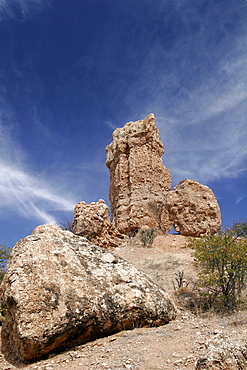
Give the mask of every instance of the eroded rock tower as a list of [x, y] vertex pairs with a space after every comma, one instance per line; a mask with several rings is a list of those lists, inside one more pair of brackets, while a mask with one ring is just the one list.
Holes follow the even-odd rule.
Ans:
[[152, 113], [143, 120], [126, 123], [124, 127], [116, 129], [113, 133], [113, 142], [106, 147], [107, 157], [106, 164], [110, 171], [110, 200], [113, 218], [113, 222], [120, 232], [125, 233], [131, 232], [144, 226], [161, 228], [167, 232], [171, 229], [168, 211], [165, 205], [167, 196], [171, 186], [171, 176], [170, 171], [162, 164], [162, 156], [164, 152], [164, 147], [161, 141], [159, 131], [155, 124], [155, 119]]
[[171, 192], [171, 174], [162, 162], [162, 156], [164, 152], [164, 147], [161, 141], [159, 130], [156, 126], [154, 115], [150, 114], [143, 120], [126, 123], [123, 128], [119, 128], [114, 131], [112, 136], [113, 140], [106, 148], [107, 155], [106, 164], [110, 171], [110, 187], [109, 194], [112, 211], [113, 223], [120, 232], [127, 234], [144, 227], [150, 228], [155, 227], [168, 234], [173, 224], [176, 231], [183, 235], [196, 236], [204, 235], [209, 232], [216, 233], [221, 226], [221, 215], [218, 203], [211, 189], [193, 180], [183, 180]]

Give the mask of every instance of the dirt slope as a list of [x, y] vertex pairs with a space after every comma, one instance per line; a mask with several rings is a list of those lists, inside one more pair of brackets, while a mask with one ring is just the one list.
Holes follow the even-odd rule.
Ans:
[[153, 248], [145, 249], [133, 242], [131, 246], [116, 249], [115, 253], [131, 262], [146, 273], [155, 281], [171, 294], [178, 306], [178, 314], [176, 320], [164, 326], [155, 328], [137, 328], [91, 342], [58, 355], [52, 355], [47, 359], [31, 364], [11, 363], [6, 361], [1, 354], [0, 361], [0, 370], [25, 368], [42, 370], [101, 369], [119, 369], [148, 370], [163, 369], [190, 370], [195, 369], [195, 363], [198, 357], [204, 354], [212, 343], [218, 344], [228, 339], [232, 341], [247, 340], [247, 317], [246, 312], [239, 312], [232, 315], [221, 316], [211, 313], [198, 316], [185, 310], [181, 302], [179, 302], [174, 294], [175, 279], [177, 271], [184, 271], [184, 277], [188, 280], [193, 280], [195, 276], [193, 261], [189, 251], [182, 248], [186, 239], [178, 235], [169, 235], [165, 237], [156, 237]]

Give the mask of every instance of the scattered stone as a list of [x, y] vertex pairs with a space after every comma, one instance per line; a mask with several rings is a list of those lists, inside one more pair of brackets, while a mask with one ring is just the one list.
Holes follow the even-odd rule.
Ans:
[[112, 337], [108, 340], [111, 342], [116, 340], [118, 338], [116, 337]]
[[175, 308], [173, 303], [165, 292], [157, 286], [143, 273], [126, 261], [104, 249], [92, 244], [85, 238], [75, 235], [69, 231], [64, 231], [54, 225], [43, 225], [36, 228], [31, 235], [19, 241], [15, 246], [5, 275], [1, 287], [1, 305], [6, 313], [2, 328], [2, 336], [3, 352], [7, 357], [11, 352], [22, 361], [32, 361], [55, 351], [78, 345], [99, 337], [136, 327], [148, 327], [162, 325], [175, 318]]
[[179, 359], [175, 361], [174, 360], [174, 365], [180, 365], [183, 361], [183, 359]]
[[214, 329], [213, 332], [214, 335], [217, 335], [222, 334], [222, 331], [218, 329]]
[[247, 347], [241, 343], [233, 343], [229, 341], [222, 342], [218, 346], [216, 343], [210, 348], [206, 354], [200, 357], [197, 361], [195, 366], [196, 370], [220, 370], [224, 369], [229, 370], [243, 370], [247, 369]]

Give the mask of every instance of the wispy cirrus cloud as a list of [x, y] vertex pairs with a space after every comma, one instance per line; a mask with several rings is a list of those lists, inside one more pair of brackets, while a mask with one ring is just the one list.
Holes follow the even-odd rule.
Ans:
[[[148, 110], [144, 113], [155, 112], [157, 121], [166, 150], [164, 161], [165, 165], [171, 169], [175, 184], [185, 178], [192, 178], [205, 183], [220, 179], [239, 177], [247, 168], [247, 127], [246, 123], [247, 111], [247, 27], [236, 28], [229, 34], [226, 28], [227, 22], [231, 21], [232, 15], [227, 8], [223, 14], [217, 14], [218, 24], [206, 29], [203, 16], [196, 13], [196, 6], [193, 10], [200, 31], [190, 35], [189, 31], [185, 42], [184, 38], [176, 39], [169, 52], [165, 51], [165, 46], [159, 45], [154, 46], [147, 57], [146, 64], [147, 76], [155, 76], [156, 85], [153, 84], [153, 80], [148, 77], [143, 81], [142, 91], [149, 89], [153, 93], [147, 106]], [[217, 44], [217, 34], [223, 30], [219, 43]], [[164, 62], [163, 69], [157, 61], [163, 58]], [[172, 62], [176, 61], [175, 68], [171, 68]]]
[[102, 123], [109, 129], [114, 131], [117, 127], [114, 123], [113, 125], [113, 122], [109, 120], [107, 120]]
[[60, 195], [59, 191], [55, 191], [56, 184], [51, 184], [45, 179], [40, 176], [36, 173], [31, 173], [25, 166], [23, 161], [25, 156], [22, 151], [18, 146], [16, 140], [11, 137], [9, 130], [0, 123], [0, 206], [0, 215], [16, 214], [29, 219], [36, 219], [41, 222], [50, 223], [56, 223], [56, 218], [52, 215], [57, 211], [72, 211], [76, 202], [68, 198], [64, 195]]
[[[226, 91], [218, 95], [207, 108], [203, 107], [198, 113], [200, 119], [190, 122], [189, 118], [186, 119], [186, 111], [184, 114], [184, 121], [168, 118], [157, 117], [157, 121], [166, 150], [164, 161], [168, 168], [172, 170], [173, 179], [175, 183], [185, 178], [192, 178], [205, 183], [220, 179], [229, 178], [235, 178], [241, 175], [241, 173], [247, 169], [247, 129], [246, 125], [247, 109], [247, 98], [243, 99], [238, 99], [238, 91], [234, 90], [230, 91]], [[200, 105], [200, 97], [194, 100], [195, 105]]]
[[24, 217], [31, 219], [35, 219], [47, 223], [56, 223], [56, 218], [51, 214], [55, 211], [72, 211], [75, 203], [65, 197], [58, 194], [43, 179], [39, 179], [33, 175], [26, 172], [13, 165], [6, 164], [1, 161], [0, 164], [1, 173], [0, 186], [0, 196], [1, 208], [0, 213], [4, 212], [6, 217], [6, 211], [12, 213], [16, 213]]
[[34, 11], [40, 10], [41, 9], [46, 6], [50, 6], [50, 0], [1, 0], [0, 3], [0, 20], [2, 20], [8, 18], [13, 18], [21, 16], [22, 18], [26, 18], [27, 17]]

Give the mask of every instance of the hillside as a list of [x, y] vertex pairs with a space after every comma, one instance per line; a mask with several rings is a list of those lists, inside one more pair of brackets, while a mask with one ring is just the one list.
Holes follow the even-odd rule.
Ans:
[[[166, 290], [174, 300], [178, 309], [177, 319], [164, 326], [153, 328], [135, 328], [130, 331], [126, 331], [85, 344], [63, 353], [52, 355], [47, 359], [31, 364], [12, 363], [8, 362], [1, 355], [0, 364], [0, 370], [25, 368], [26, 369], [52, 370], [59, 369], [69, 370], [88, 369], [119, 369], [146, 370], [150, 369], [189, 370], [195, 369], [195, 363], [199, 356], [203, 355], [214, 346], [219, 346], [223, 343], [238, 342], [247, 338], [247, 321], [246, 312], [240, 311], [231, 315], [218, 315], [212, 312], [201, 314], [197, 312], [192, 312], [185, 308], [184, 302], [176, 296], [174, 288], [178, 285], [175, 280], [177, 272], [184, 272], [184, 278], [189, 282], [195, 279], [196, 273], [190, 251], [182, 248], [187, 238], [179, 235], [157, 236], [152, 248], [144, 249], [134, 242], [129, 246], [114, 249], [115, 253], [138, 267]], [[237, 369], [233, 359], [229, 358], [228, 365], [224, 369]], [[213, 369], [223, 369], [218, 366]]]

